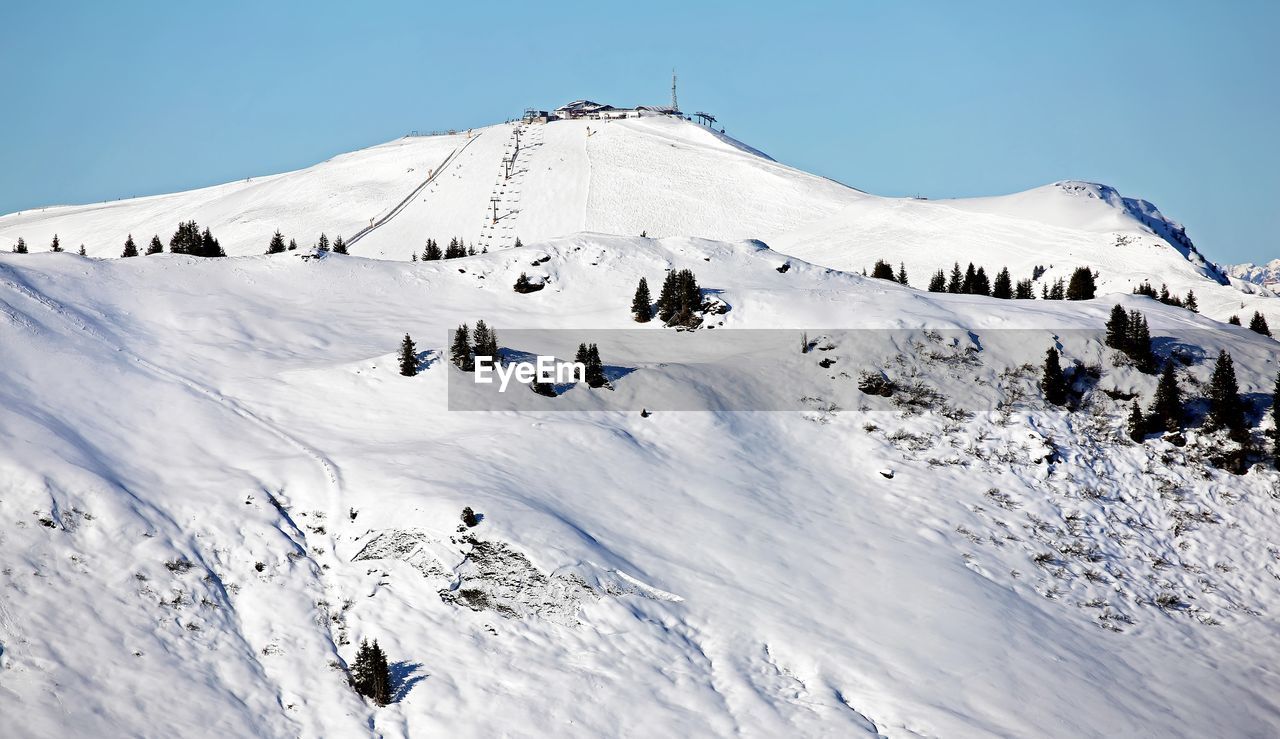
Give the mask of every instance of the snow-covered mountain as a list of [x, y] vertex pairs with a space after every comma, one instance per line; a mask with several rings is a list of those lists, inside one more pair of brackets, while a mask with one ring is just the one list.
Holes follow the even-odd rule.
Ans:
[[452, 135], [409, 137], [341, 156], [301, 171], [244, 180], [189, 192], [88, 205], [45, 208], [0, 217], [0, 250], [8, 250], [21, 236], [33, 250], [45, 250], [55, 234], [73, 251], [82, 243], [90, 256], [118, 256], [127, 234], [144, 243], [156, 234], [166, 243], [181, 219], [209, 226], [230, 255], [262, 254], [276, 228], [306, 247], [322, 233], [354, 239], [353, 255], [408, 260], [431, 237], [443, 244], [456, 235], [479, 249], [494, 249], [586, 231], [619, 235], [692, 236], [724, 240], [757, 238], [782, 251], [836, 269], [860, 271], [880, 259], [905, 264], [914, 284], [924, 288], [930, 274], [957, 261], [985, 266], [991, 274], [1007, 265], [1016, 278], [1030, 277], [1037, 266], [1047, 268], [1041, 279], [1050, 282], [1085, 264], [1097, 268], [1104, 291], [1129, 291], [1146, 280], [1181, 296], [1194, 289], [1202, 313], [1219, 320], [1260, 311], [1280, 326], [1280, 301], [1230, 280], [1198, 252], [1183, 227], [1145, 200], [1125, 197], [1107, 185], [1067, 181], [1008, 196], [937, 201], [879, 197], [779, 164], [753, 148], [706, 127], [664, 116], [608, 121], [559, 121], [548, 124], [501, 124]]
[[1225, 268], [1226, 273], [1233, 278], [1270, 288], [1280, 286], [1280, 259], [1276, 259], [1261, 265], [1249, 263], [1230, 265]]
[[[1234, 299], [1265, 307], [1270, 297], [1233, 292], [1158, 210], [1101, 186], [1065, 182], [1006, 198], [935, 202], [879, 198], [788, 168], [702, 127], [654, 118], [528, 127], [497, 229], [486, 227], [484, 208], [512, 127], [390, 143], [293, 173], [170, 196], [29, 212], [0, 219], [4, 245], [21, 235], [39, 252], [55, 230], [69, 247], [114, 257], [126, 233], [167, 236], [180, 219], [208, 224], [235, 258], [207, 259], [167, 254], [128, 259], [0, 252], [0, 712], [26, 736], [722, 736], [1271, 736], [1280, 731], [1277, 496], [1280, 474], [1260, 463], [1242, 475], [1222, 470], [1223, 436], [1203, 429], [1205, 384], [1220, 350], [1231, 352], [1260, 446], [1278, 365], [1273, 339], [1131, 294], [1128, 282], [1145, 274], [1177, 291], [1193, 285], [1205, 315]], [[571, 355], [579, 342], [597, 343], [612, 387], [562, 386], [559, 397], [497, 394], [447, 362], [450, 330], [480, 318], [495, 327], [507, 355]], [[907, 263], [914, 285], [955, 259], [1060, 275], [1081, 263], [1098, 268], [1103, 294], [1091, 301], [1010, 301], [926, 292], [854, 273], [878, 257]], [[1184, 440], [1130, 441], [1123, 425], [1133, 399], [1149, 406], [1156, 382], [1102, 344], [1101, 329], [1115, 303], [1146, 314], [1159, 357], [1176, 359], [1191, 415]], [[696, 332], [633, 322], [628, 311], [640, 276], [656, 291], [669, 269], [692, 269], [713, 308]], [[391, 657], [395, 701], [375, 708], [349, 690], [346, 671], [362, 638], [377, 639]], [[344, 255], [260, 254], [276, 227], [307, 244], [320, 232], [351, 234], [390, 215]], [[1073, 369], [1079, 409], [1047, 407], [1038, 388], [1039, 363], [1052, 345]], [[407, 263], [424, 238], [458, 235], [491, 248], [475, 257]], [[399, 375], [395, 349], [406, 332], [418, 342], [418, 375]], [[894, 383], [887, 397], [863, 392], [864, 374]], [[522, 273], [544, 288], [525, 294], [511, 288]], [[458, 521], [464, 505], [482, 516], [473, 529]]]

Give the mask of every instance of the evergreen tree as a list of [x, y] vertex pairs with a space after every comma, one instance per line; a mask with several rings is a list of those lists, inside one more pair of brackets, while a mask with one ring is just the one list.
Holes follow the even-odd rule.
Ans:
[[1128, 347], [1126, 353], [1135, 363], [1140, 372], [1151, 374], [1155, 369], [1155, 361], [1151, 346], [1151, 338], [1148, 324], [1143, 314], [1135, 310], [1130, 312], [1128, 321], [1129, 329]]
[[895, 278], [894, 270], [890, 264], [882, 260], [877, 260], [874, 265], [871, 275], [873, 278], [893, 281]]
[[1228, 320], [1228, 324], [1237, 326], [1241, 326], [1241, 320], [1238, 315], [1231, 315]]
[[963, 290], [964, 278], [958, 262], [955, 262], [953, 266], [947, 286], [947, 292], [953, 294], [960, 294]]
[[322, 232], [320, 235], [315, 247], [317, 253], [329, 252], [331, 248], [329, 238]]
[[1255, 311], [1248, 328], [1252, 331], [1270, 337], [1272, 335], [1265, 317], [1260, 312]]
[[195, 221], [181, 222], [169, 242], [169, 251], [174, 254], [199, 255], [202, 248], [200, 232]]
[[1170, 293], [1167, 287], [1167, 284], [1162, 283], [1157, 299], [1162, 303], [1168, 304], [1170, 300]]
[[1090, 268], [1086, 267], [1079, 267], [1072, 273], [1069, 284], [1065, 291], [1065, 299], [1070, 300], [1092, 300], [1096, 294], [1096, 286], [1094, 276]]
[[1173, 362], [1167, 360], [1159, 380], [1149, 419], [1153, 429], [1161, 431], [1175, 433], [1181, 430], [1183, 415], [1183, 403]]
[[1025, 279], [1017, 281], [1014, 298], [1020, 300], [1031, 300], [1035, 299], [1034, 290], [1034, 280], [1030, 279]]
[[632, 315], [635, 321], [643, 323], [650, 321], [652, 317], [651, 298], [646, 278], [641, 277], [638, 285], [633, 297], [631, 308]]
[[1067, 397], [1068, 386], [1060, 364], [1059, 354], [1055, 347], [1050, 347], [1046, 354], [1041, 383], [1041, 388], [1048, 403], [1059, 406], [1065, 404]]
[[87, 256], [87, 253], [84, 245], [82, 243], [79, 248], [78, 253], [81, 256]]
[[474, 368], [469, 327], [464, 323], [455, 332], [450, 352], [450, 360], [460, 369], [470, 373]]
[[1208, 422], [1212, 429], [1226, 429], [1232, 438], [1242, 443], [1246, 442], [1248, 437], [1248, 425], [1244, 405], [1239, 395], [1238, 384], [1231, 355], [1224, 350], [1219, 355], [1210, 381]]
[[985, 267], [979, 266], [975, 273], [972, 288], [972, 293], [978, 295], [990, 296], [991, 292], [991, 288], [990, 281], [985, 271]]
[[466, 252], [467, 256], [475, 256], [477, 252], [474, 248], [474, 245], [468, 245]]
[[385, 654], [376, 641], [371, 645], [364, 639], [357, 653], [351, 676], [351, 683], [357, 693], [372, 700], [376, 705], [385, 706], [391, 701], [391, 682], [389, 666]]
[[290, 251], [294, 251], [298, 249], [297, 245], [296, 240], [291, 238], [288, 245], [287, 250]]
[[604, 372], [604, 368], [596, 344], [592, 343], [587, 347], [585, 367], [586, 371], [585, 381], [590, 388], [598, 388], [607, 384], [607, 380]]
[[1129, 437], [1134, 441], [1140, 443], [1144, 440], [1146, 423], [1137, 400], [1134, 400], [1131, 407], [1131, 411], [1127, 423], [1127, 429]]
[[1190, 311], [1198, 313], [1198, 303], [1193, 290], [1189, 290], [1187, 296], [1183, 302], [1183, 307]]
[[965, 272], [960, 290], [961, 294], [973, 294], [974, 290], [976, 275], [975, 265], [970, 261]]
[[51, 244], [51, 251], [56, 253], [64, 251], [60, 244], [59, 238], [56, 233], [53, 237]]
[[1141, 295], [1152, 298], [1157, 298], [1157, 293], [1151, 285], [1149, 281], [1144, 281], [1143, 283], [1133, 289], [1133, 294], [1137, 295]]
[[28, 248], [23, 238], [19, 237], [16, 244], [13, 248], [13, 253], [21, 254], [25, 254], [29, 253]]
[[429, 238], [426, 243], [422, 257], [423, 261], [431, 261], [443, 259], [443, 253], [435, 240]]
[[514, 245], [515, 248], [519, 248], [523, 247], [523, 244], [520, 238], [517, 236], [515, 240]]
[[226, 255], [217, 239], [213, 238], [210, 229], [206, 226], [201, 237], [201, 248], [200, 255], [206, 257], [225, 257]]
[[334, 253], [338, 254], [347, 255], [348, 251], [347, 245], [340, 234], [334, 240], [332, 248]]
[[452, 259], [466, 256], [466, 250], [461, 240], [456, 237], [452, 237], [443, 255], [444, 259]]
[[932, 277], [928, 287], [928, 292], [939, 293], [944, 293], [947, 291], [946, 276], [943, 270], [939, 269]]
[[908, 277], [904, 263], [900, 262], [899, 268], [896, 277], [896, 281], [902, 285], [907, 286], [909, 285]]
[[995, 280], [992, 290], [992, 297], [1000, 299], [1011, 299], [1014, 297], [1012, 280], [1008, 268], [1004, 266], [998, 274]]
[[1126, 352], [1129, 346], [1130, 330], [1128, 318], [1128, 314], [1123, 307], [1117, 304], [1113, 308], [1106, 326], [1105, 346]]
[[1053, 300], [1064, 300], [1066, 296], [1065, 293], [1065, 282], [1063, 278], [1057, 278], [1049, 290], [1046, 299]]
[[660, 319], [667, 325], [675, 325], [690, 326], [696, 321], [696, 313], [702, 308], [701, 291], [693, 271], [686, 269], [669, 271], [665, 279], [658, 301], [658, 311]]
[[401, 375], [409, 377], [415, 376], [418, 372], [418, 367], [416, 347], [409, 334], [406, 333], [402, 342], [400, 350], [399, 365]]
[[276, 230], [271, 239], [266, 254], [274, 254], [283, 253], [286, 249], [282, 233], [278, 230]]
[[482, 320], [478, 320], [472, 335], [472, 340], [474, 348], [474, 356], [478, 357], [483, 356], [491, 357], [495, 363], [498, 358], [498, 349], [496, 333]]
[[1273, 465], [1280, 470], [1280, 374], [1278, 372], [1273, 392], [1271, 411], [1272, 427], [1271, 433], [1273, 448]]
[[149, 243], [148, 247], [146, 251], [146, 255], [150, 255], [154, 254], [163, 253], [163, 245], [157, 234], [153, 236], [152, 240]]

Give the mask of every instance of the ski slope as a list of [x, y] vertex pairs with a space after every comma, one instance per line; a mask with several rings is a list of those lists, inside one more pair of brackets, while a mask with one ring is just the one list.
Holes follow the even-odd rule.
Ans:
[[[1198, 459], [1222, 442], [1193, 428], [1186, 447], [1124, 439], [1125, 403], [1102, 390], [1136, 392], [1148, 403], [1155, 381], [1117, 363], [1097, 333], [1114, 301], [1146, 312], [1161, 351], [1185, 352], [1187, 392], [1204, 382], [1220, 347], [1235, 355], [1243, 392], [1260, 401], [1277, 373], [1274, 341], [1126, 293], [1074, 304], [931, 294], [828, 269], [750, 242], [581, 235], [455, 260], [428, 263], [290, 254], [210, 260], [171, 255], [123, 260], [0, 254], [0, 518], [0, 712], [21, 717], [24, 736], [175, 736], [669, 735], [688, 736], [1264, 736], [1280, 731], [1275, 627], [1276, 471], [1229, 475]], [[485, 318], [512, 349], [560, 353], [590, 335], [615, 373], [613, 391], [574, 387], [535, 406], [483, 413], [448, 411], [449, 385], [480, 393], [442, 359], [451, 327]], [[725, 362], [725, 380], [679, 360], [655, 361], [640, 340], [674, 335], [654, 324], [629, 332], [631, 287], [641, 274], [656, 286], [667, 268], [689, 268], [727, 308], [711, 329], [673, 336], [697, 350], [745, 329], [809, 333], [815, 351]], [[1085, 411], [1046, 410], [1035, 388], [1038, 358], [1055, 341], [1066, 356], [1103, 370]], [[384, 708], [369, 707], [346, 687], [343, 669], [364, 637], [379, 639], [393, 661], [397, 701]], [[852, 391], [860, 370], [874, 369], [945, 391], [945, 404], [924, 414]], [[724, 396], [765, 397], [780, 392], [809, 410], [787, 413], [719, 412]], [[663, 399], [678, 385], [703, 412], [611, 410], [613, 400]], [[405, 331], [417, 338], [423, 372], [401, 378], [393, 352]], [[483, 514], [470, 544], [456, 530], [463, 505]], [[840, 329], [895, 329], [868, 343], [849, 344]], [[510, 289], [522, 271], [549, 284], [526, 296]], [[551, 330], [545, 344], [523, 343], [521, 329]], [[958, 424], [947, 407], [974, 409]], [[563, 413], [561, 402], [599, 410]], [[1182, 606], [1155, 605], [1174, 593]]]
[[991, 276], [1007, 265], [1018, 280], [1040, 265], [1049, 269], [1042, 280], [1050, 282], [1085, 264], [1098, 270], [1104, 291], [1128, 291], [1145, 280], [1181, 296], [1194, 289], [1202, 313], [1220, 321], [1258, 311], [1280, 326], [1280, 304], [1269, 291], [1230, 279], [1193, 247], [1182, 226], [1148, 202], [1124, 196], [1104, 184], [1066, 181], [1007, 196], [932, 201], [874, 196], [775, 162], [754, 149], [710, 129], [673, 118], [660, 116], [614, 121], [559, 121], [546, 124], [500, 124], [453, 135], [405, 138], [337, 157], [307, 169], [187, 192], [92, 205], [52, 207], [0, 217], [0, 250], [8, 250], [22, 236], [33, 251], [46, 250], [55, 232], [70, 251], [83, 243], [89, 256], [117, 257], [128, 233], [142, 246], [156, 233], [166, 243], [179, 221], [192, 219], [211, 228], [230, 255], [262, 254], [276, 228], [306, 248], [322, 233], [354, 239], [353, 253], [374, 258], [408, 260], [432, 237], [443, 244], [455, 236], [483, 251], [584, 232], [620, 235], [689, 236], [721, 240], [762, 239], [776, 250], [837, 269], [860, 271], [880, 259], [905, 264], [915, 286], [924, 287], [932, 273], [957, 261], [985, 266]]

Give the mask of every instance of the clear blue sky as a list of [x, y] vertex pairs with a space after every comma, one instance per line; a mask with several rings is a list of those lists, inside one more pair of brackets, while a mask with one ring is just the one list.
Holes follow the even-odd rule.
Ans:
[[394, 138], [408, 131], [481, 125], [581, 97], [623, 104], [664, 102], [672, 66], [679, 68], [681, 107], [716, 113], [731, 134], [786, 162], [879, 194], [939, 197], [1005, 193], [1067, 178], [1101, 181], [1154, 202], [1168, 215], [1184, 222], [1199, 247], [1218, 262], [1280, 258], [1280, 85], [1279, 2], [1271, 0], [1095, 2], [850, 0], [830, 2], [502, 2], [20, 2], [0, 3], [0, 211], [179, 190], [305, 166], [337, 153]]

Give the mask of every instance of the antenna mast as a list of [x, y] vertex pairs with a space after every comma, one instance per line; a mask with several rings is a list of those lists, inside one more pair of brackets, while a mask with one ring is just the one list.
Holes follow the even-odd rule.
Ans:
[[676, 81], [677, 83], [676, 72], [673, 67], [672, 77], [671, 98], [671, 107], [673, 112], [679, 110], [677, 102]]

